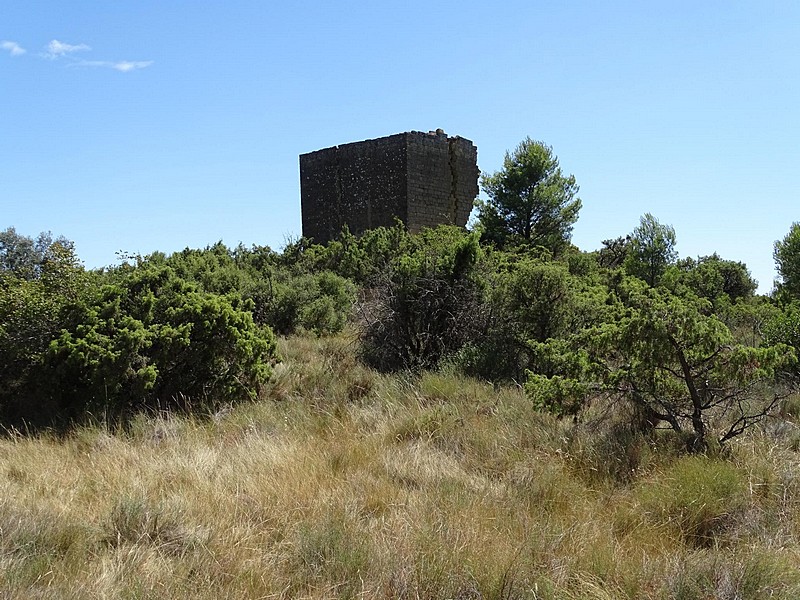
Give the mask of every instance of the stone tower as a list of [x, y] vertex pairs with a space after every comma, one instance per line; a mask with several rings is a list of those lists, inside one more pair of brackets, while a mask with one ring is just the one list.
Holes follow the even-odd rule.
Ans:
[[477, 149], [471, 141], [460, 137], [448, 137], [442, 130], [426, 133], [413, 131], [376, 139], [345, 144], [300, 155], [300, 170], [303, 235], [319, 243], [326, 243], [337, 236], [346, 223], [354, 235], [379, 226], [392, 226], [398, 217], [412, 232], [442, 224], [465, 226], [478, 191]]

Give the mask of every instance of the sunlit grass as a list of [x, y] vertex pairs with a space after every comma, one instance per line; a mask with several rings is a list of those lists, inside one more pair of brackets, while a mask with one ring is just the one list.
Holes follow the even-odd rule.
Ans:
[[9, 598], [571, 598], [795, 598], [800, 592], [795, 566], [800, 563], [800, 467], [793, 429], [769, 427], [742, 438], [727, 458], [682, 457], [667, 440], [637, 439], [614, 429], [580, 426], [533, 412], [523, 393], [448, 374], [383, 376], [359, 365], [347, 335], [332, 339], [294, 338], [281, 342], [284, 361], [262, 401], [236, 406], [204, 419], [165, 415], [138, 418], [124, 432], [86, 426], [65, 438], [9, 436], [0, 442], [0, 591]]

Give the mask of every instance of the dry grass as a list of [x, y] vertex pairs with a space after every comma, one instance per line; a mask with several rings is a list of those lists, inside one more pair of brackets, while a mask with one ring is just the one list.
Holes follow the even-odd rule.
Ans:
[[355, 362], [351, 344], [345, 336], [332, 339], [295, 338], [282, 343], [285, 361], [262, 402], [239, 406], [204, 420], [166, 416], [138, 419], [127, 432], [109, 432], [100, 427], [82, 429], [65, 438], [10, 436], [0, 442], [0, 598], [497, 598], [794, 598], [800, 596], [800, 463], [793, 426], [760, 431], [741, 441], [728, 459], [681, 457], [656, 440], [608, 441], [611, 433], [576, 427], [533, 412], [521, 392], [440, 373], [415, 378], [380, 376]]

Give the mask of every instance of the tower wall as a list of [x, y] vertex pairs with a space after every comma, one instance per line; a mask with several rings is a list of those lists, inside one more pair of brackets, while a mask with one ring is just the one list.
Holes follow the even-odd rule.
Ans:
[[408, 160], [407, 174], [408, 178], [408, 193], [407, 198], [408, 214], [407, 225], [413, 233], [424, 227], [433, 227], [444, 223], [465, 226], [478, 192], [477, 150], [471, 141], [458, 137], [449, 137], [440, 131], [429, 133], [412, 132], [407, 134]]
[[450, 138], [440, 130], [432, 133], [411, 132], [337, 146], [300, 155], [300, 168], [303, 235], [323, 244], [335, 238], [345, 224], [355, 235], [379, 226], [392, 226], [396, 217], [404, 222], [412, 232], [444, 223], [465, 226], [478, 190], [477, 150], [470, 141], [459, 137]]

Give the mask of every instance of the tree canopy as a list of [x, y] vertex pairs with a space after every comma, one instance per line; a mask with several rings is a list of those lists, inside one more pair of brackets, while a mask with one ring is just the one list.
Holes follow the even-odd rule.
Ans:
[[17, 277], [29, 280], [41, 277], [48, 263], [59, 262], [68, 254], [77, 262], [74, 252], [74, 244], [62, 236], [55, 238], [48, 232], [43, 232], [34, 239], [16, 232], [15, 228], [11, 227], [0, 232], [0, 272], [12, 273]]
[[489, 199], [479, 205], [479, 220], [483, 228], [484, 239], [502, 246], [508, 243], [521, 242], [535, 246], [543, 246], [556, 255], [568, 246], [582, 203], [576, 196], [579, 188], [573, 175], [564, 176], [551, 147], [541, 142], [525, 138], [512, 153], [506, 153], [502, 170], [490, 175], [484, 175], [480, 182]]
[[676, 238], [674, 229], [670, 226], [661, 224], [651, 213], [645, 213], [640, 219], [640, 223], [632, 233], [624, 263], [624, 267], [629, 274], [639, 277], [651, 286], [655, 286], [658, 282], [668, 266], [676, 260], [678, 254], [675, 250]]
[[784, 238], [775, 242], [774, 249], [774, 257], [781, 281], [780, 288], [794, 298], [800, 299], [800, 223], [793, 223], [790, 230]]

